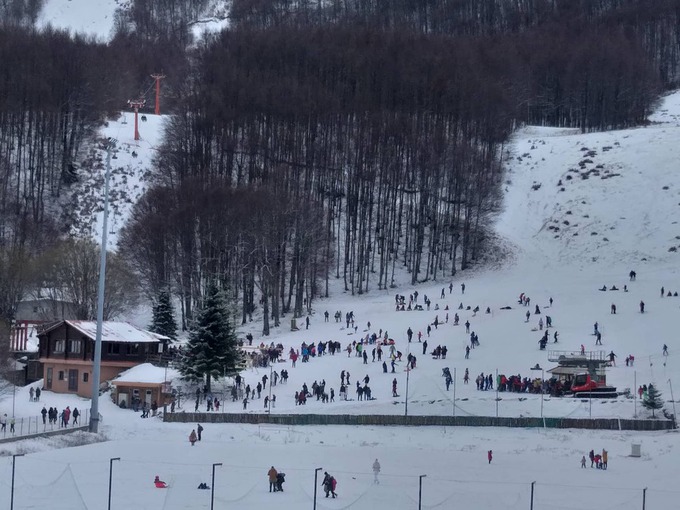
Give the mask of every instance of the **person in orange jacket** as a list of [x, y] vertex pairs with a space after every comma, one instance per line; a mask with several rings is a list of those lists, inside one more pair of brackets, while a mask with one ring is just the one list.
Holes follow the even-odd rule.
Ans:
[[278, 473], [274, 466], [271, 466], [271, 467], [267, 474], [268, 474], [269, 482], [269, 492], [277, 492], [277, 477]]

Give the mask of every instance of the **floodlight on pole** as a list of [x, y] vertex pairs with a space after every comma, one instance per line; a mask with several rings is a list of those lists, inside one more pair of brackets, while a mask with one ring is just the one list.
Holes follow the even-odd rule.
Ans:
[[12, 455], [12, 468], [11, 489], [11, 493], [10, 510], [13, 510], [14, 506], [14, 492], [15, 470], [15, 462], [17, 457], [24, 456], [24, 454], [16, 454]]
[[419, 498], [418, 509], [421, 510], [422, 506], [422, 479], [428, 475], [423, 474], [425, 475], [419, 475]]
[[106, 145], [107, 158], [106, 163], [104, 194], [104, 205], [101, 242], [100, 251], [100, 265], [97, 304], [97, 319], [93, 365], [92, 390], [92, 401], [89, 428], [89, 432], [98, 433], [99, 412], [98, 410], [99, 404], [99, 392], [101, 373], [101, 362], [102, 340], [105, 287], [106, 261], [109, 205], [109, 185], [111, 170], [111, 162], [112, 154], [116, 147], [116, 139], [109, 138]]
[[314, 482], [314, 490], [313, 505], [313, 509], [316, 510], [317, 498], [317, 488], [318, 476], [318, 472], [324, 468], [320, 467], [315, 469]]
[[214, 508], [214, 502], [215, 480], [215, 467], [218, 466], [222, 466], [222, 463], [213, 463], [212, 466], [212, 470], [211, 491], [211, 507], [210, 505], [211, 510], [215, 509]]
[[110, 461], [109, 479], [108, 490], [108, 510], [111, 510], [111, 506], [112, 486], [112, 477], [113, 461], [120, 461], [120, 457], [115, 457], [117, 458], [111, 458]]

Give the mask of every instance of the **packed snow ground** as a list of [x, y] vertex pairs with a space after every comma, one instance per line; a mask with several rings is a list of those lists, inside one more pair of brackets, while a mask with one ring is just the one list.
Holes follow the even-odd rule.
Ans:
[[[508, 157], [506, 208], [496, 228], [515, 255], [503, 268], [456, 275], [452, 294], [448, 289], [449, 280], [418, 285], [419, 303], [425, 293], [432, 301], [431, 311], [395, 312], [394, 294], [410, 295], [416, 289], [407, 287], [352, 298], [337, 288], [331, 299], [316, 302], [309, 330], [289, 331], [289, 316], [267, 341], [298, 348], [302, 342], [337, 340], [343, 345], [372, 331], [387, 330], [405, 359], [409, 350], [418, 357], [417, 368], [409, 373], [409, 414], [452, 414], [454, 390], [446, 391], [441, 368], [456, 368], [456, 413], [478, 415], [501, 416], [541, 416], [541, 396], [509, 393], [478, 392], [473, 381], [480, 372], [539, 377], [529, 369], [538, 363], [546, 370], [555, 366], [538, 347], [537, 319], [550, 315], [553, 321], [548, 349], [615, 351], [618, 365], [608, 370], [608, 381], [622, 390], [646, 383], [656, 383], [672, 413], [671, 384], [680, 392], [680, 346], [675, 335], [680, 297], [660, 297], [660, 289], [680, 292], [677, 228], [680, 178], [677, 173], [680, 93], [666, 97], [646, 128], [580, 136], [572, 131], [529, 127], [517, 133]], [[678, 465], [678, 434], [572, 430], [420, 427], [293, 427], [204, 424], [204, 440], [192, 448], [187, 441], [192, 425], [168, 424], [117, 408], [107, 399], [102, 403], [103, 433], [109, 441], [83, 447], [54, 450], [55, 440], [36, 440], [2, 445], [3, 453], [31, 453], [18, 459], [15, 508], [30, 508], [49, 496], [52, 508], [105, 508], [110, 457], [114, 457], [113, 508], [209, 508], [210, 491], [196, 490], [197, 484], [210, 481], [212, 462], [224, 464], [216, 469], [216, 508], [260, 509], [266, 506], [295, 509], [312, 505], [314, 468], [322, 467], [338, 479], [338, 500], [321, 498], [319, 509], [405, 509], [417, 506], [419, 475], [423, 475], [423, 508], [529, 508], [530, 483], [536, 480], [535, 509], [609, 508], [640, 509], [645, 486], [647, 508], [674, 508], [680, 497], [674, 484]], [[405, 362], [399, 363], [396, 374], [383, 374], [381, 365], [342, 353], [292, 365], [287, 360], [276, 368], [289, 370], [289, 384], [275, 386], [276, 413], [404, 414], [406, 378]], [[543, 416], [648, 416], [635, 399], [587, 400], [544, 398]], [[323, 404], [311, 398], [305, 407], [294, 406], [293, 395], [303, 384], [324, 379], [336, 392], [336, 403]], [[608, 449], [609, 470], [580, 469], [582, 454]], [[288, 475], [284, 494], [269, 494], [266, 473], [271, 464]], [[20, 388], [16, 397], [17, 416], [37, 415], [42, 404], [28, 402], [28, 388]], [[44, 391], [42, 401], [47, 405], [88, 407], [88, 401]], [[359, 402], [353, 390], [355, 381], [368, 375], [375, 400]], [[466, 319], [478, 335], [481, 345], [464, 360]], [[423, 355], [418, 330], [428, 342], [428, 353], [439, 344], [450, 348], [446, 361]], [[351, 372], [350, 402], [338, 401], [339, 376], [342, 369]], [[538, 303], [542, 313], [525, 322], [526, 309], [516, 303], [520, 292], [531, 297], [531, 313]], [[337, 311], [354, 311], [357, 333], [332, 319]], [[253, 387], [269, 369], [249, 369], [242, 374]], [[8, 483], [12, 459], [0, 460], [0, 485]], [[382, 464], [379, 486], [372, 483], [371, 465], [376, 457]], [[247, 412], [262, 412], [265, 392], [251, 403]], [[155, 489], [151, 481], [156, 474], [171, 485], [168, 490]], [[225, 399], [224, 412], [242, 412], [242, 404]], [[436, 315], [444, 323], [448, 304], [449, 322], [425, 334]], [[592, 330], [596, 320], [602, 332], [603, 347], [596, 346]], [[629, 458], [632, 443], [642, 444], [642, 458]], [[11, 410], [11, 394], [5, 393], [0, 412]], [[457, 310], [460, 303], [481, 309], [479, 313]], [[396, 376], [400, 397], [391, 397], [391, 383]], [[636, 366], [626, 367], [623, 359], [633, 353]], [[414, 343], [406, 342], [407, 327], [414, 329]], [[464, 369], [469, 368], [470, 384], [461, 383]], [[602, 285], [619, 287], [620, 291], [598, 291]], [[637, 271], [637, 281], [627, 281], [630, 269]], [[459, 313], [461, 326], [451, 325], [455, 312]], [[191, 398], [179, 410], [194, 410]], [[559, 331], [559, 344], [551, 343], [554, 330]], [[647, 304], [645, 314], [638, 313], [641, 299]], [[486, 462], [489, 448], [495, 453], [493, 463]], [[261, 342], [255, 322], [248, 327]], [[669, 357], [661, 356], [664, 342], [669, 348]], [[610, 304], [617, 304], [617, 315], [610, 315]], [[329, 310], [330, 323], [324, 323], [323, 311]]]

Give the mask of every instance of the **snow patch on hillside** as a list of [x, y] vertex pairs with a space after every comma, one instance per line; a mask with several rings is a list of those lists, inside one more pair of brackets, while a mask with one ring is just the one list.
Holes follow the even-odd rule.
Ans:
[[[115, 250], [117, 246], [119, 230], [125, 225], [134, 205], [147, 189], [152, 163], [162, 139], [163, 127], [166, 117], [149, 114], [145, 114], [146, 122], [139, 122], [140, 140], [134, 140], [134, 113], [124, 112], [117, 119], [109, 121], [100, 131], [99, 137], [102, 141], [111, 138], [116, 140], [116, 149], [113, 154], [111, 164], [110, 195], [110, 204], [108, 224], [108, 248]], [[86, 161], [82, 166], [81, 175], [82, 180], [73, 196], [72, 210], [73, 216], [72, 235], [91, 237], [97, 242], [101, 241], [103, 217], [106, 152], [101, 144], [91, 148]]]
[[119, 8], [127, 8], [129, 1], [125, 0], [47, 0], [44, 5], [38, 21], [38, 26], [43, 27], [49, 25], [55, 28], [66, 30], [72, 33], [84, 34], [95, 37], [101, 40], [107, 40], [111, 37], [113, 28], [115, 11]]
[[498, 223], [499, 232], [513, 242], [524, 255], [530, 257], [532, 264], [549, 267], [555, 264], [583, 267], [595, 263], [605, 266], [615, 263], [633, 264], [654, 261], [664, 264], [677, 264], [680, 260], [680, 226], [677, 220], [680, 209], [680, 175], [676, 170], [680, 155], [680, 92], [665, 97], [657, 111], [650, 118], [651, 126], [601, 133], [580, 134], [576, 131], [532, 126], [520, 130], [515, 134], [507, 158], [506, 191], [505, 195], [506, 209]]

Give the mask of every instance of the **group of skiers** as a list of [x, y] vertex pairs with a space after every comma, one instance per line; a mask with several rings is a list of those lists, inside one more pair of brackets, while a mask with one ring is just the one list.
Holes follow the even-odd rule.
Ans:
[[78, 419], [79, 419], [81, 413], [76, 406], [72, 412], [68, 406], [60, 413], [56, 407], [50, 407], [48, 411], [44, 405], [41, 412], [43, 424], [56, 424], [59, 419], [59, 427], [67, 427], [69, 424], [72, 417], [73, 419], [72, 425], [79, 425]]
[[[596, 453], [591, 449], [588, 455], [591, 463], [591, 468], [594, 468], [606, 470], [608, 463], [608, 450], [603, 449], [601, 455], [600, 453]], [[581, 460], [581, 468], [586, 468], [586, 458], [584, 454]]]

